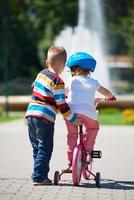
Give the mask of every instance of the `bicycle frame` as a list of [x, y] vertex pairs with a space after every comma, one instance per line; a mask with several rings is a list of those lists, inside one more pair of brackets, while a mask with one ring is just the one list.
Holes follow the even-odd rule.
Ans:
[[85, 163], [87, 162], [86, 157], [87, 152], [84, 145], [83, 140], [83, 127], [81, 124], [79, 127], [79, 133], [80, 141], [78, 145], [77, 144], [77, 148], [80, 148], [82, 151], [82, 163], [83, 167], [82, 165], [82, 171], [84, 169], [89, 173], [89, 177], [91, 174], [95, 179], [95, 175], [91, 172], [92, 168], [92, 157], [91, 160], [91, 164], [90, 162], [91, 167], [89, 171], [87, 164]]

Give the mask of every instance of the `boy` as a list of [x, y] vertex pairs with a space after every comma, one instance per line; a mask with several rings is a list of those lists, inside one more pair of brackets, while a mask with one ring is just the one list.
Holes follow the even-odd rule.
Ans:
[[56, 115], [59, 109], [65, 119], [69, 121], [75, 125], [79, 125], [80, 123], [79, 118], [78, 120], [77, 115], [72, 112], [66, 102], [65, 99], [64, 83], [58, 75], [62, 73], [64, 69], [67, 55], [65, 49], [62, 47], [57, 46], [53, 46], [48, 49], [46, 64], [47, 69], [42, 70], [37, 76], [37, 77], [33, 84], [33, 93], [30, 104], [28, 106], [26, 116], [28, 124], [28, 129], [30, 141], [33, 149], [34, 167], [32, 175], [33, 185], [45, 185], [52, 184], [52, 181], [48, 177], [49, 168], [49, 164], [51, 157], [53, 149], [53, 145], [54, 125]]

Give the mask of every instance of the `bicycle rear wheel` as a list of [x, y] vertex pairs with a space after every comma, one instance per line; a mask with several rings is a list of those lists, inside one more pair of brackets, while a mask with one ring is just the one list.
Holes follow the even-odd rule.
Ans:
[[59, 175], [59, 171], [55, 171], [54, 178], [54, 185], [58, 185], [60, 177]]
[[72, 169], [72, 175], [73, 185], [78, 186], [80, 182], [81, 178], [82, 168], [82, 151], [80, 147], [81, 146], [76, 146], [78, 147], [75, 147], [73, 154]]
[[95, 179], [96, 183], [96, 187], [100, 188], [100, 184], [101, 178], [100, 172], [97, 172], [96, 175]]

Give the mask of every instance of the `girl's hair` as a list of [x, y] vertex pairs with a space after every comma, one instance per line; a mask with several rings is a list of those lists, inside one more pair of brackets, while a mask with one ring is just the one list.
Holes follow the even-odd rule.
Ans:
[[79, 75], [89, 75], [90, 74], [90, 70], [89, 69], [85, 69], [77, 65], [72, 67], [71, 68], [71, 72], [72, 76]]

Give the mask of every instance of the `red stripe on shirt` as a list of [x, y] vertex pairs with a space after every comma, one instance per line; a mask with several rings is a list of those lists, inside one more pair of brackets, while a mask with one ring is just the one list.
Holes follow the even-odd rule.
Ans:
[[33, 96], [35, 96], [39, 98], [41, 100], [51, 104], [51, 103], [55, 105], [56, 105], [56, 104], [55, 100], [51, 97], [47, 97], [43, 96], [37, 92], [33, 91]]

